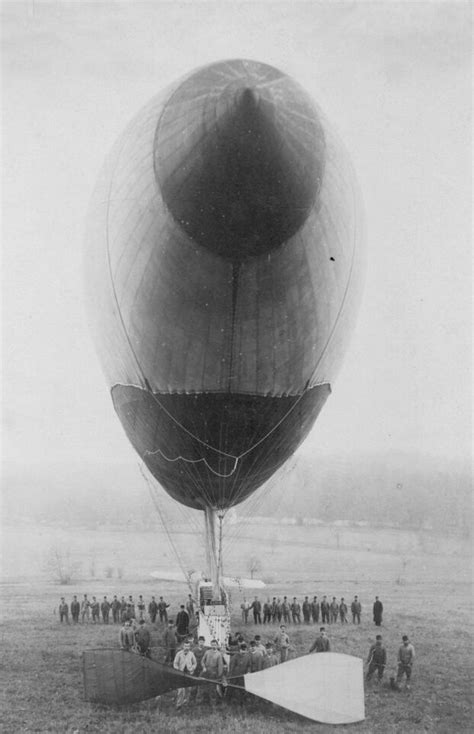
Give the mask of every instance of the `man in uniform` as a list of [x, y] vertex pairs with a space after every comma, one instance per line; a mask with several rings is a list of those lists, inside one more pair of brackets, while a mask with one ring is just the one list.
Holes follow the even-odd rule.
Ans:
[[361, 604], [359, 600], [357, 594], [354, 598], [353, 602], [351, 603], [351, 607], [352, 619], [354, 625], [356, 621], [356, 619], [358, 624], [360, 624], [361, 614]]
[[[246, 642], [242, 642], [239, 647], [239, 650], [231, 655], [229, 666], [229, 678], [241, 677], [250, 672], [251, 672], [251, 663], [250, 654], [248, 651]], [[234, 700], [242, 706], [246, 697], [246, 693], [244, 689], [230, 687], [229, 689], [232, 700]]]
[[311, 604], [311, 614], [313, 622], [313, 623], [317, 624], [319, 621], [320, 605], [317, 599], [317, 596], [314, 596], [313, 600]]
[[282, 614], [283, 620], [285, 624], [289, 624], [290, 622], [290, 605], [288, 601], [286, 596], [285, 595], [281, 606], [282, 610]]
[[250, 658], [250, 665], [251, 669], [250, 672], [257, 672], [263, 669], [264, 665], [264, 654], [255, 641], [256, 640], [252, 640], [249, 644]]
[[347, 605], [345, 601], [342, 597], [339, 606], [339, 612], [341, 624], [344, 624], [348, 622], [347, 618], [347, 614], [348, 610]]
[[305, 624], [309, 624], [310, 623], [311, 615], [311, 604], [310, 604], [308, 596], [306, 596], [302, 605], [302, 607], [303, 619]]
[[69, 624], [69, 618], [68, 620], [69, 613], [69, 609], [68, 605], [65, 601], [65, 597], [61, 597], [61, 600], [59, 606], [59, 611], [60, 621], [61, 623], [65, 622], [65, 623]]
[[92, 623], [94, 624], [99, 623], [100, 617], [100, 605], [95, 596], [93, 596], [92, 599], [91, 605]]
[[321, 602], [321, 611], [322, 623], [328, 623], [328, 625], [330, 621], [329, 616], [330, 610], [330, 606], [326, 596], [323, 596], [323, 598]]
[[373, 619], [376, 626], [380, 626], [382, 621], [383, 605], [378, 596], [376, 596], [375, 601], [373, 605]]
[[160, 622], [165, 623], [165, 625], [168, 620], [167, 609], [168, 609], [170, 605], [165, 602], [162, 596], [161, 596], [159, 601], [158, 604], [158, 609]]
[[189, 632], [189, 616], [185, 609], [185, 605], [180, 605], [180, 610], [177, 615], [176, 620], [176, 633], [179, 641], [182, 642], [184, 638], [188, 636]]
[[71, 612], [73, 624], [77, 624], [79, 620], [80, 606], [80, 604], [78, 600], [76, 595], [74, 595], [73, 600], [71, 603]]
[[317, 653], [330, 651], [330, 642], [326, 635], [325, 628], [321, 626], [320, 633], [310, 648], [309, 653], [315, 652]]
[[301, 607], [295, 596], [291, 605], [292, 620], [294, 624], [300, 624], [301, 622]]
[[255, 597], [255, 598], [251, 605], [251, 608], [253, 612], [254, 624], [261, 624], [262, 622], [261, 615], [261, 611], [262, 607], [261, 603], [258, 599], [258, 597]]
[[176, 648], [177, 642], [176, 635], [174, 629], [174, 625], [173, 620], [169, 619], [167, 628], [164, 630], [162, 642], [165, 648], [166, 653], [164, 661], [165, 664], [173, 664], [176, 653]]
[[149, 630], [146, 628], [144, 619], [140, 619], [139, 623], [139, 627], [135, 633], [135, 640], [137, 649], [140, 654], [149, 658], [151, 657], [151, 653], [150, 649], [151, 643], [151, 636]]
[[188, 599], [187, 599], [185, 607], [190, 619], [191, 620], [195, 613], [195, 602], [191, 594], [188, 594]]
[[266, 644], [266, 654], [264, 658], [264, 663], [263, 668], [266, 669], [274, 666], [279, 663], [279, 659], [277, 655], [271, 642]]
[[377, 669], [377, 679], [379, 682], [382, 680], [386, 663], [386, 651], [382, 643], [382, 635], [376, 635], [376, 642], [370, 648], [367, 662], [369, 667], [367, 672], [366, 679], [368, 682], [374, 673]]
[[134, 648], [135, 642], [135, 638], [134, 633], [129, 620], [125, 620], [121, 629], [120, 628], [119, 637], [120, 645], [123, 650], [130, 650]]
[[81, 622], [84, 623], [86, 618], [88, 623], [89, 622], [90, 614], [90, 602], [88, 599], [87, 594], [84, 594], [83, 601], [82, 599], [81, 606]]
[[242, 615], [242, 620], [246, 625], [248, 622], [248, 616], [251, 605], [250, 604], [246, 599], [244, 596], [244, 599], [241, 605]]
[[[189, 675], [193, 675], [197, 665], [197, 662], [189, 641], [185, 641], [183, 644], [183, 648], [176, 653], [173, 663], [173, 667], [181, 672]], [[180, 709], [185, 704], [189, 703], [192, 687], [183, 687], [177, 689], [176, 709]]]
[[403, 635], [402, 640], [402, 644], [399, 649], [398, 656], [398, 667], [396, 683], [399, 686], [404, 675], [406, 676], [406, 688], [410, 689], [409, 682], [411, 680], [412, 668], [415, 656], [414, 646], [411, 644], [407, 635]]
[[113, 600], [111, 606], [112, 611], [113, 623], [116, 624], [120, 622], [120, 614], [121, 604], [116, 595], [114, 595]]
[[339, 613], [339, 606], [336, 600], [336, 597], [333, 597], [330, 606], [330, 623], [336, 623], [338, 619]]
[[280, 662], [282, 663], [286, 661], [287, 659], [290, 643], [288, 635], [286, 632], [286, 626], [282, 624], [280, 627], [279, 631], [274, 640], [276, 648], [280, 655]]
[[138, 615], [138, 619], [139, 621], [143, 619], [144, 619], [146, 606], [142, 595], [139, 595], [139, 598], [137, 603]]
[[272, 608], [269, 597], [267, 600], [264, 604], [263, 607], [263, 624], [269, 623], [271, 622], [272, 614]]
[[127, 614], [127, 603], [124, 596], [121, 597], [120, 606], [120, 620], [122, 623], [126, 621], [128, 619]]
[[202, 701], [206, 688], [208, 694], [211, 706], [215, 706], [217, 699], [217, 686], [222, 679], [224, 671], [224, 665], [223, 656], [218, 647], [217, 641], [215, 639], [211, 641], [211, 648], [206, 651], [202, 658], [202, 676], [213, 682], [205, 686], [199, 686], [196, 699], [196, 704]]
[[104, 596], [103, 601], [101, 604], [101, 610], [103, 622], [104, 624], [108, 624], [109, 622], [110, 604], [108, 601], [106, 596]]

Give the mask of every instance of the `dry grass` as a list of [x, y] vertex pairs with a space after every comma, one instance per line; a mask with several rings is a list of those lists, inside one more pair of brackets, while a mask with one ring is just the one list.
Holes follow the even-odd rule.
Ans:
[[[372, 552], [325, 551], [308, 545], [305, 549], [309, 563], [295, 566], [292, 579], [267, 588], [265, 595], [289, 595], [343, 595], [348, 601], [357, 592], [364, 605], [362, 625], [335, 625], [328, 630], [333, 650], [365, 658], [376, 631], [369, 611], [375, 592], [383, 599], [385, 610], [382, 632], [389, 656], [384, 685], [372, 684], [366, 687], [366, 721], [351, 727], [354, 732], [389, 734], [434, 731], [455, 734], [472, 730], [472, 650], [471, 591], [467, 558], [419, 555], [411, 559], [405, 585], [395, 584], [401, 560], [390, 552], [375, 558]], [[80, 652], [87, 647], [116, 646], [118, 629], [112, 625], [60, 625], [55, 611], [60, 596], [115, 594], [164, 594], [175, 610], [189, 592], [184, 585], [158, 584], [145, 575], [119, 581], [106, 579], [82, 581], [71, 587], [61, 587], [43, 579], [3, 583], [1, 590], [3, 618], [1, 664], [4, 683], [1, 690], [2, 721], [0, 727], [5, 734], [30, 731], [43, 732], [183, 732], [277, 734], [285, 732], [347, 732], [347, 727], [321, 726], [263, 701], [251, 701], [242, 709], [224, 701], [214, 712], [203, 706], [176, 713], [172, 694], [125, 709], [93, 705], [84, 701]], [[387, 686], [389, 676], [396, 671], [396, 655], [401, 635], [406, 632], [414, 642], [417, 654], [411, 691], [396, 693]], [[288, 630], [297, 655], [306, 652], [315, 634], [315, 628], [302, 626]], [[157, 627], [153, 633], [154, 654], [160, 659], [161, 630]], [[288, 579], [290, 545], [280, 578]], [[274, 629], [262, 626], [259, 630], [263, 638], [272, 637]], [[233, 616], [233, 630], [243, 628], [237, 612]], [[259, 550], [265, 559], [271, 552], [264, 542]], [[257, 631], [250, 623], [243, 632], [251, 637]], [[274, 572], [278, 577], [280, 568], [275, 563]], [[235, 598], [236, 610], [241, 599]]]

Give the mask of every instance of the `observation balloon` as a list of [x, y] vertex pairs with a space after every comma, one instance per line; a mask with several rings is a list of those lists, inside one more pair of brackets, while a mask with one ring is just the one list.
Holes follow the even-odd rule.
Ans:
[[356, 316], [362, 273], [362, 231], [357, 189], [348, 157], [321, 111], [298, 84], [276, 68], [255, 61], [230, 60], [198, 69], [149, 102], [129, 125], [109, 155], [92, 200], [88, 222], [86, 254], [86, 275], [90, 320], [115, 409], [129, 439], [155, 478], [175, 500], [194, 509], [224, 511], [244, 500], [280, 468], [308, 434], [331, 391]]

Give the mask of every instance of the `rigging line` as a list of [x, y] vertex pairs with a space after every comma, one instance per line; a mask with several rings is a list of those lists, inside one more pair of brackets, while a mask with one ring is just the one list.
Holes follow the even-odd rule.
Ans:
[[125, 137], [117, 155], [110, 178], [106, 212], [106, 251], [108, 268], [112, 291], [122, 329], [129, 347], [131, 353], [136, 363], [139, 372], [142, 377], [144, 384], [148, 384], [126, 328], [119, 302], [112, 270], [110, 247], [109, 227], [111, 195], [113, 184], [113, 178], [118, 168], [120, 156], [125, 146], [126, 139]]
[[152, 488], [147, 476], [144, 472], [141, 464], [139, 464], [140, 471], [147, 484], [153, 504], [158, 512], [163, 528], [164, 529], [171, 547], [177, 559], [179, 565], [185, 577], [189, 589], [193, 594], [193, 590], [187, 573], [181, 560], [180, 556], [164, 521], [161, 509], [157, 498], [152, 490]]
[[332, 328], [328, 336], [326, 343], [310, 378], [307, 384], [310, 384], [315, 375], [318, 368], [325, 354], [334, 335], [340, 318], [345, 304], [351, 283], [355, 264], [356, 244], [358, 233], [356, 209], [356, 204], [354, 186], [351, 184], [354, 226], [353, 237], [353, 244], [350, 268], [342, 300]]

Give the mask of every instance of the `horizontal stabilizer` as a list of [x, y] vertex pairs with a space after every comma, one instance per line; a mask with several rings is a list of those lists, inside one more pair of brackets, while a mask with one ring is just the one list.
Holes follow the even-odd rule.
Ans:
[[[228, 680], [228, 685], [245, 688], [245, 690], [289, 710], [321, 723], [340, 724], [357, 722], [365, 719], [362, 659], [333, 652], [307, 655], [261, 671]], [[168, 692], [178, 688], [207, 684], [209, 680], [184, 674], [171, 667], [131, 652], [114, 649], [87, 650], [83, 654], [83, 669], [86, 700], [96, 703], [122, 705], [136, 703]]]
[[345, 724], [365, 720], [363, 674], [363, 661], [359, 658], [343, 654], [326, 652], [310, 654], [261, 671], [244, 676], [245, 689], [250, 692], [298, 714], [322, 723], [335, 724]]
[[83, 671], [86, 700], [97, 703], [121, 705], [135, 703], [160, 695], [180, 687], [196, 686], [199, 680], [180, 672], [171, 667], [135, 653], [118, 649], [96, 649], [83, 652]]

